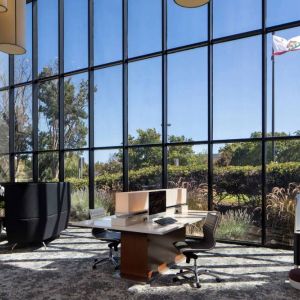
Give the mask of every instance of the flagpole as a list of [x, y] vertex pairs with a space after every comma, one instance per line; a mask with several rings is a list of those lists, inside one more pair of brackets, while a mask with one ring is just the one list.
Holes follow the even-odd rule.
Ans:
[[[275, 62], [274, 49], [272, 46], [272, 137], [274, 137], [275, 133]], [[272, 142], [272, 161], [275, 161], [275, 143], [273, 139]], [[273, 41], [273, 37], [275, 33], [274, 31], [272, 34], [272, 43]]]

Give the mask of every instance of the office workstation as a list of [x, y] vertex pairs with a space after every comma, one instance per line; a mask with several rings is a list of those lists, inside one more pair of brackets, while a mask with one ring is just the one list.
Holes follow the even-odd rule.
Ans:
[[153, 273], [158, 272], [162, 272], [167, 268], [168, 264], [178, 262], [184, 258], [179, 251], [175, 248], [173, 244], [178, 241], [184, 240], [186, 235], [186, 226], [203, 221], [208, 212], [189, 212], [187, 209], [186, 198], [187, 189], [166, 189], [164, 190], [125, 192], [116, 194], [116, 208], [115, 215], [103, 217], [71, 223], [72, 226], [103, 229], [117, 231], [121, 232], [121, 256], [120, 271], [122, 276], [133, 279], [147, 280], [151, 278]]
[[300, 299], [300, 130], [299, 126], [300, 0], [0, 0], [0, 299], [122, 300], [167, 299]]

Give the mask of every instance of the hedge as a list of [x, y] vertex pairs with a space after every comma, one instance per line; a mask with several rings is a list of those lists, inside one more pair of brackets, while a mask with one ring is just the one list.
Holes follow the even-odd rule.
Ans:
[[[261, 167], [255, 166], [230, 166], [226, 167], [214, 167], [213, 183], [215, 190], [220, 193], [222, 192], [236, 195], [243, 194], [256, 196], [260, 194], [261, 190]], [[266, 166], [267, 191], [269, 192], [275, 187], [287, 187], [290, 182], [296, 182], [300, 183], [300, 163], [294, 162], [288, 163], [272, 163]], [[168, 181], [173, 183], [175, 186], [184, 182], [193, 183], [207, 183], [207, 167], [203, 165], [194, 165], [190, 166], [168, 166]], [[140, 189], [146, 186], [155, 186], [160, 184], [161, 166], [154, 166], [136, 170], [129, 171], [130, 189], [134, 190]], [[107, 187], [113, 189], [122, 184], [122, 173], [105, 173], [95, 178], [95, 188]], [[66, 180], [72, 183], [73, 190], [82, 189], [88, 186], [88, 179], [67, 178]]]

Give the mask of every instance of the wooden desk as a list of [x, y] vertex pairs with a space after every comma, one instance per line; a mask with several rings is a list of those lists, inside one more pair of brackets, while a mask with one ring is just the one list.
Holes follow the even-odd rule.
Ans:
[[206, 213], [200, 212], [191, 212], [187, 214], [178, 214], [170, 216], [176, 218], [178, 222], [164, 226], [159, 225], [153, 222], [145, 222], [128, 226], [112, 226], [111, 221], [116, 216], [111, 216], [93, 220], [87, 220], [71, 223], [72, 226], [88, 228], [102, 228], [121, 232], [121, 264], [120, 269], [122, 277], [138, 280], [147, 280], [151, 278], [154, 272], [161, 272], [170, 263], [176, 262], [183, 258], [173, 245], [175, 241], [185, 240], [185, 226], [198, 222], [202, 220], [206, 217]]

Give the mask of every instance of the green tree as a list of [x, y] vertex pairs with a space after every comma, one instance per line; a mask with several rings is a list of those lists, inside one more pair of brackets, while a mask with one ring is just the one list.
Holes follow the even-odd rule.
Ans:
[[[86, 123], [88, 116], [88, 80], [82, 80], [77, 88], [73, 83], [71, 77], [64, 80], [64, 131], [65, 147], [70, 149], [75, 148], [80, 148], [86, 146], [86, 138], [88, 134], [88, 129]], [[58, 149], [59, 143], [59, 131], [58, 88], [57, 81], [53, 80], [52, 81], [48, 81], [40, 85], [39, 94], [39, 114], [43, 116], [43, 126], [39, 132], [39, 147], [42, 149]], [[56, 159], [50, 162], [52, 156], [44, 156], [40, 162], [40, 165], [47, 165], [51, 170], [51, 176], [50, 175], [48, 170], [44, 172], [45, 176], [49, 176], [56, 179], [58, 178], [58, 160]], [[44, 68], [40, 76], [51, 76], [57, 73], [57, 64], [50, 66]], [[76, 162], [74, 165], [74, 174], [77, 173], [78, 165]], [[73, 159], [78, 161], [79, 157], [77, 152], [76, 158]]]
[[[129, 148], [129, 162], [131, 170], [137, 170], [143, 168], [154, 166], [159, 166], [162, 162], [162, 151], [160, 146], [156, 147], [154, 146], [150, 147], [146, 146], [146, 147], [141, 146], [133, 149]], [[171, 165], [177, 165], [183, 166], [191, 164], [202, 164], [206, 162], [206, 154], [196, 154], [193, 149], [193, 145], [184, 145], [180, 146], [168, 146], [168, 163]], [[129, 144], [132, 145], [157, 144], [161, 144], [161, 134], [157, 132], [155, 128], [149, 128], [145, 130], [137, 129], [137, 137], [129, 136]], [[191, 141], [183, 136], [177, 136], [171, 135], [168, 140], [172, 143], [190, 142]], [[119, 151], [112, 159], [109, 163], [110, 164], [115, 160], [121, 163], [122, 161], [122, 151]]]
[[[235, 143], [227, 144], [219, 150], [219, 157], [215, 163], [219, 166], [225, 166], [232, 165], [237, 166], [252, 165], [257, 166], [261, 165], [261, 155], [262, 157], [261, 148], [261, 142], [246, 142], [244, 143]], [[274, 161], [277, 162], [300, 161], [300, 140], [279, 140], [274, 143], [274, 148], [275, 152]], [[267, 162], [270, 163], [273, 159], [272, 142], [270, 141], [266, 143], [266, 152]], [[251, 138], [261, 138], [261, 132], [255, 132], [251, 134]], [[283, 137], [288, 135], [283, 132], [280, 132], [275, 135]], [[300, 131], [295, 133], [296, 135], [300, 135]], [[268, 136], [272, 136], [269, 133]]]

